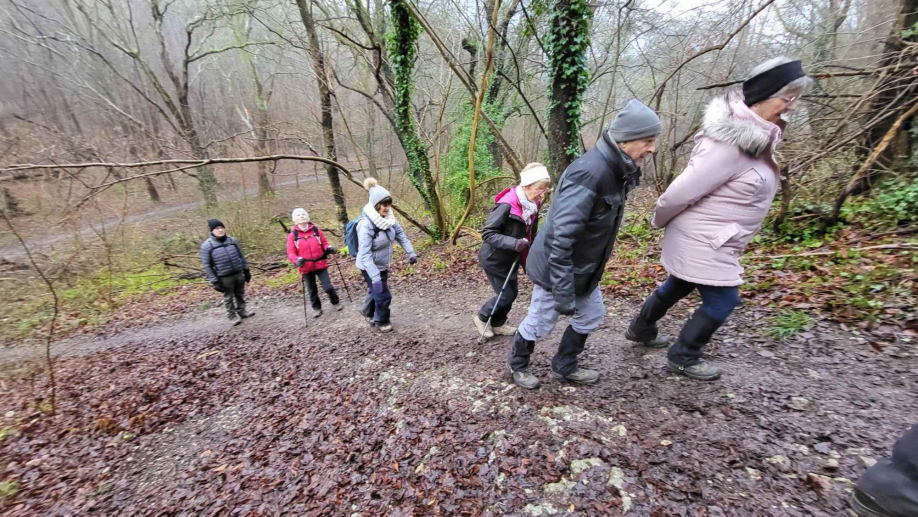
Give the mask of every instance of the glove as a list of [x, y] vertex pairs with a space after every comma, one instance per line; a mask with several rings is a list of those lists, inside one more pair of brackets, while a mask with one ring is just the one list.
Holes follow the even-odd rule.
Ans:
[[213, 288], [218, 292], [223, 293], [225, 290], [224, 286], [218, 281], [212, 283]]
[[304, 264], [305, 266], [306, 260], [303, 258], [299, 258], [296, 262], [297, 269], [303, 267]]
[[338, 253], [338, 251], [335, 247], [331, 246], [328, 246], [325, 251], [325, 255], [328, 256], [334, 255]]
[[561, 298], [556, 297], [554, 307], [555, 311], [562, 315], [569, 316], [573, 315], [575, 312], [575, 304], [573, 300], [568, 300]]
[[251, 274], [249, 267], [244, 270], [244, 278], [246, 283], [249, 283], [252, 277]]
[[527, 251], [530, 247], [530, 242], [527, 238], [522, 238], [515, 241], [514, 248], [516, 252], [521, 254]]
[[377, 281], [372, 283], [372, 287], [371, 288], [373, 293], [376, 294], [381, 294], [383, 291], [383, 285], [381, 281]]
[[409, 264], [413, 265], [417, 263], [418, 262], [418, 258], [416, 254], [411, 254], [409, 257], [408, 262], [409, 260]]

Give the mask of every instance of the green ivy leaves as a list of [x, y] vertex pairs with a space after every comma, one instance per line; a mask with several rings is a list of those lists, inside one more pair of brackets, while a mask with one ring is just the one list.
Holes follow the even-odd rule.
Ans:
[[[549, 31], [543, 42], [548, 53], [550, 74], [553, 78], [562, 77], [561, 88], [573, 99], [564, 103], [570, 130], [570, 140], [577, 143], [581, 122], [583, 98], [589, 82], [589, 74], [586, 64], [586, 53], [590, 43], [589, 28], [592, 12], [585, 0], [555, 0], [551, 6], [549, 14]], [[576, 155], [579, 151], [576, 145], [571, 145], [567, 150], [568, 155]], [[552, 98], [553, 103], [558, 101]]]

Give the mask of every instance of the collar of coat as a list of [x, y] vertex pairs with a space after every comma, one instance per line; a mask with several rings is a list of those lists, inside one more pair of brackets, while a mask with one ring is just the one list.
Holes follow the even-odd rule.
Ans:
[[737, 146], [746, 153], [754, 157], [760, 156], [763, 152], [773, 149], [781, 139], [781, 131], [780, 127], [761, 118], [743, 103], [741, 96], [734, 91], [730, 91], [726, 95], [713, 99], [706, 108], [702, 126], [703, 135], [714, 140]]
[[598, 141], [595, 148], [600, 152], [607, 162], [611, 170], [618, 180], [636, 185], [641, 177], [641, 170], [634, 162], [632, 158], [622, 151], [617, 142], [606, 131]]

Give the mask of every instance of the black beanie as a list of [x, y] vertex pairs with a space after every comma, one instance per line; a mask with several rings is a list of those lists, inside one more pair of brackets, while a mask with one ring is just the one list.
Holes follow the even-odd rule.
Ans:
[[742, 86], [744, 97], [744, 102], [747, 106], [751, 106], [759, 102], [766, 100], [779, 91], [785, 86], [797, 79], [806, 75], [802, 67], [802, 62], [798, 60], [783, 64], [761, 73], [743, 82]]
[[225, 229], [225, 226], [220, 220], [216, 219], [211, 219], [208, 221], [208, 225], [211, 232], [213, 232], [214, 229], [218, 227], [224, 227]]

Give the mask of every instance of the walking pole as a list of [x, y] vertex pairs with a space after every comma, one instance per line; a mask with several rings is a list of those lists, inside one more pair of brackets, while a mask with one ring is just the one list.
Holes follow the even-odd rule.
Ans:
[[338, 254], [335, 254], [335, 265], [342, 279], [343, 284], [349, 301], [349, 303], [353, 303], [346, 280], [342, 272], [338, 263]]
[[307, 300], [307, 292], [305, 280], [305, 275], [301, 273], [301, 280], [303, 295], [304, 318], [305, 326], [308, 327], [308, 323]]
[[500, 300], [509, 280], [516, 268], [520, 257], [517, 257], [508, 273], [501, 289], [493, 306], [485, 327], [484, 331], [480, 335], [478, 342], [479, 345], [484, 338], [484, 334], [487, 332], [491, 325], [491, 320]]

